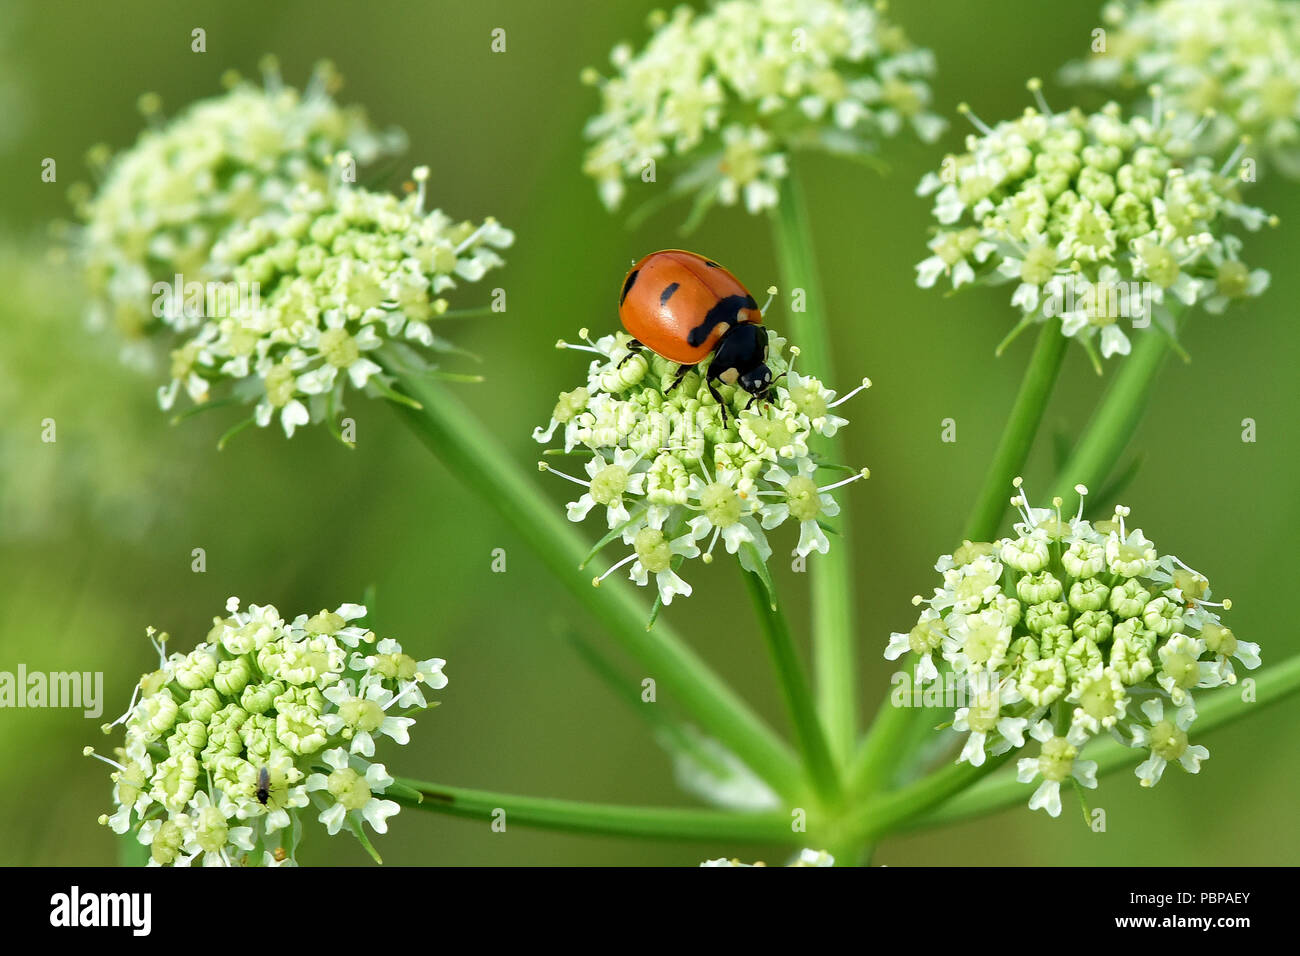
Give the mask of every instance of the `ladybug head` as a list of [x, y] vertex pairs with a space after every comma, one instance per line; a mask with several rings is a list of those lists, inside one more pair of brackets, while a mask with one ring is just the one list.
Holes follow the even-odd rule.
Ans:
[[767, 393], [773, 382], [773, 377], [770, 368], [761, 361], [758, 365], [743, 373], [739, 376], [738, 383], [742, 388], [756, 398], [761, 400], [766, 398]]
[[728, 384], [737, 384], [756, 399], [763, 399], [773, 382], [772, 372], [766, 364], [768, 335], [765, 327], [754, 323], [742, 323], [731, 327], [720, 340], [709, 370], [709, 377], [718, 379]]

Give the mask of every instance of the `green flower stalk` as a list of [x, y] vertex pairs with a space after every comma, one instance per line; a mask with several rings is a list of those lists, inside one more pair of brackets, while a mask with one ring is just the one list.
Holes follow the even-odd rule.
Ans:
[[1161, 90], [1161, 104], [1178, 112], [1182, 128], [1200, 151], [1211, 153], [1231, 148], [1244, 137], [1251, 139], [1249, 149], [1292, 179], [1300, 175], [1300, 9], [1285, 0], [1160, 0], [1156, 2], [1109, 3], [1103, 8], [1104, 46], [1095, 43], [1091, 56], [1068, 64], [1061, 72], [1063, 81], [1121, 91], [1144, 90], [1153, 85]]
[[543, 461], [540, 467], [585, 489], [567, 508], [568, 519], [577, 523], [595, 511], [609, 531], [595, 550], [620, 539], [631, 550], [592, 583], [629, 564], [629, 577], [640, 586], [648, 585], [652, 576], [663, 605], [693, 589], [676, 571], [683, 560], [697, 558], [709, 563], [719, 543], [749, 571], [767, 579], [766, 562], [773, 552], [766, 533], [790, 521], [800, 526], [796, 554], [826, 553], [831, 545], [820, 521], [839, 512], [831, 491], [868, 475], [867, 468], [829, 481], [825, 474], [838, 468], [808, 450], [811, 435], [831, 436], [847, 423], [834, 410], [871, 383], [867, 382], [840, 398], [817, 379], [794, 371], [782, 337], [771, 334], [767, 363], [777, 381], [764, 401], [756, 401], [739, 386], [718, 384], [723, 406], [711, 396], [704, 370], [691, 371], [674, 387], [680, 367], [654, 354], [629, 349], [630, 336], [621, 332], [591, 341], [582, 330], [583, 344], [558, 343], [560, 347], [594, 353], [585, 386], [561, 394], [548, 426], [533, 431], [538, 443], [550, 443], [561, 432], [563, 453], [589, 454], [584, 477], [568, 474]]
[[722, 0], [701, 13], [686, 6], [650, 15], [651, 38], [639, 52], [624, 43], [612, 51], [613, 75], [604, 79], [594, 68], [584, 72], [584, 81], [600, 86], [601, 111], [588, 122], [587, 136], [592, 142], [583, 169], [597, 181], [602, 201], [613, 210], [627, 195], [627, 181], [657, 181], [658, 174], [673, 178], [668, 196], [695, 195], [694, 220], [716, 201], [729, 206], [741, 201], [752, 214], [776, 206], [790, 151], [808, 149], [855, 156], [874, 154], [883, 139], [897, 135], [908, 124], [927, 142], [936, 139], [946, 123], [927, 109], [931, 96], [927, 80], [935, 68], [932, 53], [915, 47], [883, 13], [883, 5], [857, 0]]
[[497, 252], [513, 243], [512, 233], [490, 218], [479, 224], [454, 221], [440, 211], [424, 211], [427, 167], [412, 173], [418, 188], [404, 198], [341, 183], [321, 191], [299, 186], [280, 208], [230, 229], [212, 250], [214, 270], [241, 288], [257, 288], [259, 293], [229, 316], [208, 317], [172, 355], [171, 382], [160, 390], [160, 404], [169, 409], [182, 389], [196, 405], [212, 401], [218, 392], [256, 406], [252, 421], [263, 428], [277, 418], [288, 437], [301, 425], [328, 419], [342, 406], [346, 388], [400, 400], [371, 354], [387, 344], [406, 350], [420, 368], [430, 368], [429, 355], [454, 349], [431, 328], [449, 309], [445, 294], [505, 263]]
[[[824, 850], [803, 849], [784, 866], [791, 867], [834, 867], [834, 858], [831, 854]], [[719, 858], [705, 861], [699, 865], [703, 867], [765, 867], [766, 863], [758, 862], [751, 864], [743, 863], [736, 859]]]
[[1018, 760], [1018, 780], [1039, 783], [1028, 805], [1059, 816], [1061, 785], [1073, 781], [1085, 788], [1096, 787], [1095, 764], [1081, 756], [1091, 739], [1106, 734], [1149, 755], [1135, 770], [1142, 786], [1154, 786], [1170, 762], [1196, 774], [1209, 751], [1189, 742], [1188, 731], [1196, 717], [1195, 692], [1237, 682], [1236, 664], [1251, 670], [1260, 665], [1258, 645], [1237, 639], [1217, 612], [1231, 607], [1230, 601], [1212, 602], [1208, 579], [1171, 554], [1161, 554], [1141, 530], [1128, 525], [1129, 509], [1119, 505], [1110, 519], [1093, 523], [1082, 517], [1086, 488], [1078, 486], [1079, 508], [1073, 517], [1062, 513], [1059, 496], [1050, 508], [1032, 508], [1018, 478], [1013, 503], [1021, 513], [1013, 536], [986, 543], [967, 543], [935, 564], [944, 580], [929, 599], [913, 599], [923, 610], [911, 631], [893, 634], [885, 655], [891, 661], [910, 654], [919, 684], [940, 680], [942, 667], [967, 700], [953, 713], [952, 728], [966, 737], [957, 762], [980, 768], [988, 759], [1027, 747], [1026, 736], [1038, 742], [1038, 754]]
[[1237, 152], [1217, 169], [1204, 158], [1187, 161], [1171, 127], [1157, 110], [1155, 123], [1141, 116], [1125, 117], [1113, 103], [1096, 113], [1050, 111], [1035, 80], [1030, 82], [1040, 107], [990, 128], [966, 111], [979, 132], [968, 137], [966, 152], [946, 158], [940, 172], [925, 175], [917, 192], [935, 196], [933, 214], [939, 225], [929, 245], [932, 254], [917, 266], [917, 285], [928, 288], [947, 275], [954, 290], [968, 284], [1013, 285], [1010, 301], [1020, 319], [1010, 338], [1031, 324], [1060, 320], [1062, 333], [1082, 343], [1100, 369], [1098, 355], [1128, 354], [1132, 346], [1121, 322], [1143, 330], [1154, 322], [1160, 332], [1176, 338], [1175, 313], [1197, 304], [1217, 314], [1234, 301], [1260, 295], [1268, 285], [1268, 274], [1241, 261], [1242, 240], [1228, 231], [1233, 222], [1252, 232], [1275, 219], [1241, 202]]
[[150, 865], [293, 865], [305, 818], [313, 815], [331, 836], [346, 827], [378, 861], [362, 824], [381, 834], [400, 806], [388, 797], [405, 793], [373, 758], [379, 737], [406, 745], [414, 720], [409, 714], [431, 706], [424, 693], [446, 686], [442, 659], [414, 660], [395, 642], [356, 624], [367, 609], [354, 603], [285, 621], [272, 605], [252, 605], [244, 612], [232, 597], [202, 643], [189, 653], [167, 652], [168, 635], [147, 631], [159, 655], [159, 668], [141, 678], [125, 713], [103, 730], [123, 724], [126, 737], [114, 760], [86, 751], [113, 766], [115, 812], [99, 819], [118, 834], [130, 833], [150, 850]]
[[200, 322], [175, 304], [161, 309], [157, 285], [215, 280], [211, 251], [226, 230], [273, 208], [298, 187], [325, 188], [334, 156], [345, 152], [363, 165], [401, 150], [405, 141], [401, 131], [376, 131], [359, 108], [339, 106], [331, 96], [342, 83], [331, 63], [319, 63], [304, 93], [284, 85], [273, 57], [263, 62], [264, 85], [258, 86], [229, 71], [224, 94], [194, 103], [171, 120], [164, 120], [157, 94], [142, 95], [139, 107], [152, 124], [132, 146], [114, 155], [107, 146], [94, 146], [88, 157], [100, 183], [93, 194], [82, 185], [72, 194], [82, 226], [75, 239], [75, 252], [86, 266], [95, 303], [92, 319], [120, 331], [134, 356], [145, 361], [153, 357], [147, 339], [158, 335], [169, 349], [178, 335], [188, 339]]

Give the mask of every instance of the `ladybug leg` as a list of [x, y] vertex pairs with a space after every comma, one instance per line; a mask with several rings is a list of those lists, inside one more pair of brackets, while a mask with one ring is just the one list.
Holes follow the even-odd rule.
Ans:
[[627, 343], [628, 353], [617, 363], [616, 368], [620, 368], [628, 361], [642, 350], [645, 346], [639, 340], [633, 339]]
[[724, 426], [727, 424], [728, 414], [728, 409], [725, 402], [713, 383], [711, 378], [706, 380], [707, 387], [711, 395], [721, 410]]
[[670, 393], [677, 388], [688, 374], [697, 367], [694, 365], [681, 365], [673, 381], [665, 391], [665, 394]]

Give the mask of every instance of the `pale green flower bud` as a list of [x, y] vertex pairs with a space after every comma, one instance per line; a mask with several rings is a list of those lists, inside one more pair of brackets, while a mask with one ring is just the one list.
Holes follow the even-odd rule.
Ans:
[[213, 687], [223, 696], [229, 698], [238, 698], [251, 679], [252, 673], [252, 667], [246, 659], [241, 656], [221, 662], [213, 678]]
[[1067, 674], [1072, 682], [1079, 680], [1082, 675], [1090, 671], [1095, 667], [1103, 663], [1103, 657], [1097, 645], [1090, 638], [1082, 637], [1077, 639], [1067, 652], [1064, 659]]
[[1029, 663], [1022, 669], [1021, 676], [1017, 686], [1020, 694], [1035, 707], [1047, 707], [1067, 692], [1066, 668], [1060, 659], [1053, 657], [1044, 659]]
[[1070, 619], [1070, 610], [1068, 605], [1063, 602], [1047, 602], [1029, 607], [1025, 613], [1025, 625], [1031, 633], [1040, 634], [1048, 627], [1054, 625], [1066, 625]]
[[1046, 542], [1035, 537], [1022, 537], [1012, 540], [1008, 540], [1003, 543], [1000, 553], [1001, 560], [1006, 564], [1027, 574], [1033, 574], [1043, 570], [1051, 559]]
[[1103, 611], [1095, 611], [1087, 610], [1079, 614], [1072, 623], [1072, 630], [1075, 638], [1085, 638], [1098, 645], [1103, 644], [1112, 637], [1113, 619], [1110, 613]]
[[1090, 578], [1077, 581], [1071, 585], [1068, 602], [1073, 609], [1078, 612], [1098, 611], [1107, 606], [1110, 590], [1106, 584], [1094, 578]]
[[1100, 573], [1105, 567], [1105, 546], [1088, 540], [1072, 542], [1069, 548], [1062, 556], [1062, 565], [1072, 577], [1083, 579], [1090, 578]]
[[1021, 578], [1016, 584], [1017, 593], [1023, 602], [1032, 605], [1059, 600], [1063, 592], [1063, 588], [1061, 582], [1049, 572], [1044, 571]]
[[1130, 578], [1111, 590], [1109, 601], [1109, 608], [1121, 619], [1125, 619], [1137, 617], [1142, 614], [1151, 597], [1151, 593], [1144, 589], [1138, 579]]

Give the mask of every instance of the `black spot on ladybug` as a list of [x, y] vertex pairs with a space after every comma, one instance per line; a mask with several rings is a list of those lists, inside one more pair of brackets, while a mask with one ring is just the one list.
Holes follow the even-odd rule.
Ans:
[[701, 323], [690, 330], [687, 336], [688, 345], [698, 347], [706, 341], [714, 327], [720, 324], [735, 325], [739, 320], [739, 310], [744, 309], [752, 309], [757, 307], [751, 295], [732, 295], [720, 299], [709, 311]]
[[633, 270], [627, 277], [620, 298], [620, 307], [623, 304], [628, 294], [635, 282], [640, 270]]
[[679, 287], [679, 283], [674, 282], [665, 287], [660, 297], [661, 306], [666, 304]]

